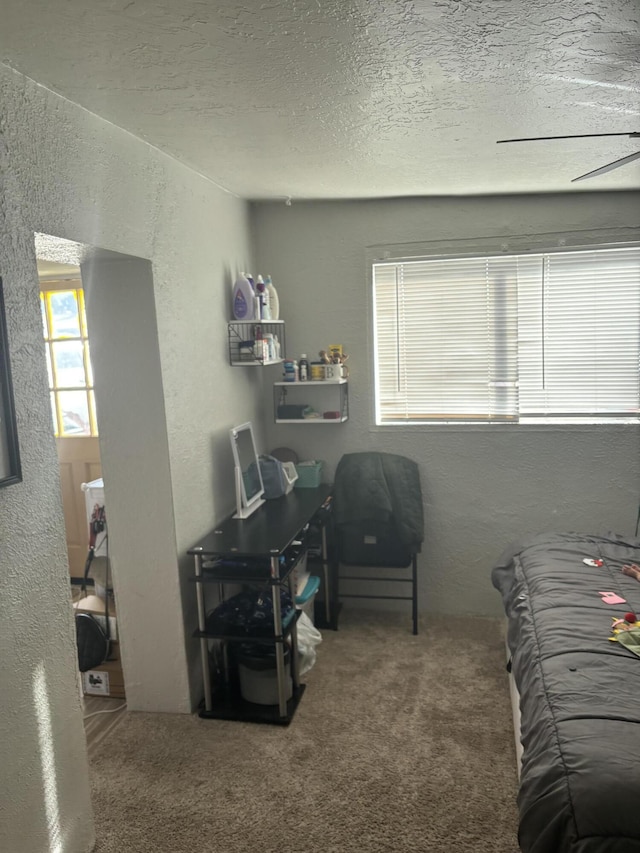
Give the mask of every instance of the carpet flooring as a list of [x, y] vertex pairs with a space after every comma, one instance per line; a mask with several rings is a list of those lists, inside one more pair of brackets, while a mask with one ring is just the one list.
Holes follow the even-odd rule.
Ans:
[[517, 776], [501, 624], [498, 620], [422, 618], [419, 637], [412, 636], [409, 615], [350, 610], [342, 613], [339, 632], [324, 631], [316, 665], [303, 677], [308, 687], [289, 727], [211, 720], [190, 716], [125, 712], [120, 723], [90, 756], [97, 853], [384, 853], [517, 853]]

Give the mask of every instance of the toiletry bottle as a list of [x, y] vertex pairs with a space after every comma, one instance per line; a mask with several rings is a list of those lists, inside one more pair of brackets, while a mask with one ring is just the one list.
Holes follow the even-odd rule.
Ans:
[[284, 381], [289, 382], [294, 382], [298, 381], [298, 366], [296, 360], [285, 360], [284, 365]]
[[309, 381], [309, 363], [307, 357], [305, 353], [302, 353], [298, 363], [299, 371], [299, 381]]
[[233, 293], [233, 313], [236, 320], [251, 320], [255, 318], [255, 295], [248, 279], [245, 274], [241, 272], [234, 284]]
[[276, 352], [275, 348], [274, 337], [272, 333], [266, 333], [264, 337], [267, 343], [268, 355], [268, 361], [274, 361], [276, 357], [275, 352]]
[[271, 318], [273, 320], [279, 319], [279, 301], [278, 294], [272, 282], [271, 276], [267, 275], [265, 278], [266, 289], [269, 297], [269, 302]]
[[254, 308], [254, 319], [261, 319], [261, 305], [259, 296], [256, 291], [256, 286], [255, 281], [251, 273], [246, 273], [246, 277], [249, 282], [253, 292]]
[[265, 355], [265, 352], [267, 345], [266, 341], [264, 337], [262, 327], [260, 323], [256, 323], [253, 327], [253, 342], [254, 356], [257, 361], [263, 362], [269, 357]]
[[272, 320], [270, 309], [269, 294], [267, 290], [266, 285], [261, 275], [258, 275], [255, 285], [257, 294], [260, 300], [261, 318], [264, 320]]

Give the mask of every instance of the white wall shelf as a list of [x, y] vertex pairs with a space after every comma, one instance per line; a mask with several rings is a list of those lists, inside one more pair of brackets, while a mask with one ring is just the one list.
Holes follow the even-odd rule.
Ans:
[[[346, 422], [349, 414], [348, 380], [344, 378], [339, 380], [316, 380], [292, 382], [282, 381], [274, 382], [274, 421], [278, 424], [312, 424], [335, 425]], [[297, 414], [305, 407], [311, 407], [321, 417], [302, 417]], [[325, 412], [338, 412], [338, 417], [324, 417]]]

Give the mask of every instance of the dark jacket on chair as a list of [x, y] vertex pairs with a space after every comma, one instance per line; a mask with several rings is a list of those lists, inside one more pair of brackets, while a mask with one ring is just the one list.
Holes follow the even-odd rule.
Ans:
[[416, 553], [420, 551], [424, 533], [423, 506], [418, 466], [414, 461], [400, 455], [377, 452], [362, 452], [344, 455], [337, 466], [334, 487], [334, 517], [339, 536], [351, 528], [381, 533], [387, 538], [392, 537], [400, 550], [406, 554]]

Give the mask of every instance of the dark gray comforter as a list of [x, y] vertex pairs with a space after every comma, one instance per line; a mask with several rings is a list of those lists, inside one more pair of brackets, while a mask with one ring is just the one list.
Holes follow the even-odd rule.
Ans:
[[[640, 853], [640, 659], [621, 645], [610, 641], [612, 618], [633, 609], [640, 617], [640, 582], [621, 573], [623, 563], [640, 563], [640, 540], [613, 535], [593, 536], [570, 533], [535, 535], [508, 548], [492, 571], [492, 583], [501, 593], [508, 618], [508, 642], [512, 657], [512, 669], [520, 695], [523, 756], [518, 802], [520, 813], [519, 841], [523, 853]], [[611, 590], [626, 599], [627, 604], [607, 605], [600, 594]], [[585, 566], [583, 558], [603, 559], [603, 567]]]

